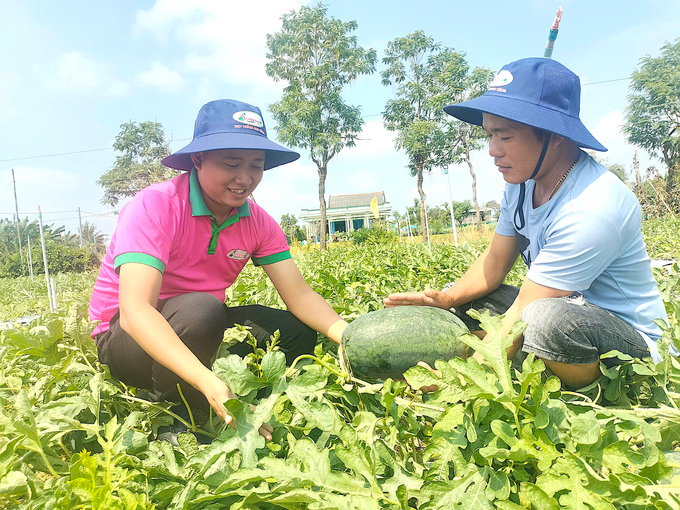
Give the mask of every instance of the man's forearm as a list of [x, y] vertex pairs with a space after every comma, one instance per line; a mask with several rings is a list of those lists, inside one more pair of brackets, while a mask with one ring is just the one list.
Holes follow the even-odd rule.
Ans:
[[507, 271], [503, 264], [494, 260], [494, 257], [489, 254], [489, 248], [471, 265], [463, 276], [457, 281], [455, 285], [445, 292], [452, 300], [453, 306], [459, 306], [484, 296], [488, 294], [499, 287], [506, 275]]

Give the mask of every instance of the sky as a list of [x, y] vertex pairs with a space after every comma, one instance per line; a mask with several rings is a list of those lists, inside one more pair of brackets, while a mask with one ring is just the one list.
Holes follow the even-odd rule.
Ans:
[[[71, 0], [0, 0], [0, 218], [12, 218], [15, 210], [12, 168], [15, 174], [20, 218], [37, 219], [37, 206], [41, 206], [44, 222], [78, 232], [78, 207], [83, 221], [93, 222], [100, 231], [110, 235], [115, 227], [115, 209], [101, 204], [103, 191], [95, 181], [114, 164], [116, 154], [111, 147], [124, 122], [160, 121], [174, 152], [191, 141], [196, 113], [205, 102], [221, 98], [237, 99], [261, 107], [270, 138], [276, 139], [276, 127], [267, 107], [280, 99], [284, 85], [266, 76], [266, 36], [281, 29], [281, 15], [308, 3], [303, 0], [262, 0], [255, 2], [224, 0], [176, 0], [96, 2]], [[418, 196], [415, 178], [410, 176], [405, 155], [394, 148], [394, 134], [383, 128], [380, 114], [396, 90], [381, 84], [382, 59], [387, 42], [420, 29], [442, 44], [465, 53], [469, 64], [498, 71], [503, 65], [520, 58], [542, 55], [549, 30], [559, 4], [564, 12], [553, 57], [579, 75], [582, 83], [581, 120], [610, 151], [602, 155], [608, 164], [620, 163], [630, 175], [635, 147], [628, 145], [620, 131], [625, 114], [630, 75], [644, 55], [658, 56], [662, 45], [680, 38], [680, 4], [679, 0], [527, 0], [474, 2], [454, 0], [412, 2], [403, 0], [328, 0], [328, 14], [343, 21], [356, 20], [359, 45], [376, 49], [379, 60], [375, 74], [360, 77], [343, 91], [347, 103], [360, 106], [366, 124], [357, 147], [344, 150], [329, 163], [325, 195], [384, 191], [388, 202], [401, 214]], [[317, 169], [302, 149], [299, 161], [266, 172], [255, 194], [256, 201], [275, 218], [319, 207]], [[504, 182], [484, 148], [473, 155], [479, 204], [501, 199]], [[453, 200], [472, 199], [471, 176], [466, 165], [448, 168]], [[427, 204], [440, 205], [448, 200], [446, 177], [439, 168], [424, 178]], [[638, 150], [641, 168], [664, 165]]]

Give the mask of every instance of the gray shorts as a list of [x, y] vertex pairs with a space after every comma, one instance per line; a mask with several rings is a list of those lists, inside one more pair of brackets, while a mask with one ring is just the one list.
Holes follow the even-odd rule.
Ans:
[[[535, 301], [525, 308], [520, 319], [529, 323], [524, 332], [524, 342], [521, 350], [525, 353], [533, 352], [542, 359], [577, 365], [590, 364], [598, 361], [601, 355], [613, 350], [638, 358], [642, 358], [650, 355], [647, 345], [639, 332], [621, 318], [602, 308], [587, 302], [581, 295], [556, 298], [546, 298]], [[493, 315], [502, 314], [512, 305], [520, 290], [516, 287], [503, 284], [497, 289], [484, 297], [451, 310], [455, 314], [473, 331], [481, 329], [479, 322], [471, 318], [466, 312], [470, 308], [480, 311], [487, 310]], [[608, 365], [617, 363], [615, 359], [604, 360]], [[444, 290], [450, 288], [454, 283], [445, 285]]]

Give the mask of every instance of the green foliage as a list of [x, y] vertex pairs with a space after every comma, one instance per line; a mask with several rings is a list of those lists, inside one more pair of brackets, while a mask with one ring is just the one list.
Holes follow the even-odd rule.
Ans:
[[[470, 71], [464, 54], [436, 43], [422, 31], [417, 31], [404, 37], [396, 38], [388, 43], [383, 61], [387, 68], [381, 72], [382, 83], [387, 86], [396, 86], [396, 98], [387, 101], [383, 115], [384, 123], [387, 130], [396, 131], [395, 145], [398, 150], [404, 150], [408, 158], [411, 175], [416, 177], [420, 200], [424, 204], [425, 198], [422, 186], [424, 173], [438, 167], [445, 168], [452, 163], [466, 161], [472, 170], [468, 153], [479, 148], [483, 133], [479, 128], [455, 120], [442, 111], [445, 105], [477, 96], [483, 92], [492, 76], [490, 71], [479, 68]], [[424, 205], [421, 204], [421, 230], [425, 233]], [[473, 186], [473, 197], [477, 193]]]
[[105, 205], [116, 206], [121, 198], [131, 197], [141, 190], [152, 184], [167, 180], [179, 174], [179, 171], [165, 167], [161, 164], [161, 160], [171, 153], [161, 124], [157, 122], [145, 121], [142, 122], [129, 122], [121, 125], [121, 129], [113, 145], [113, 149], [123, 154], [116, 157], [115, 165], [100, 177], [96, 184], [104, 188], [104, 195], [100, 202]]
[[[46, 251], [50, 274], [88, 271], [99, 266], [100, 260], [95, 252], [87, 246], [83, 248], [68, 246], [56, 241], [46, 240]], [[23, 275], [18, 251], [10, 254], [0, 254], [0, 278], [15, 277]], [[44, 266], [42, 252], [39, 244], [32, 247], [33, 272], [35, 275], [44, 274]], [[23, 274], [27, 274], [26, 264], [24, 264]]]
[[328, 163], [344, 148], [354, 146], [363, 125], [360, 108], [346, 103], [342, 97], [342, 89], [361, 75], [374, 73], [376, 54], [374, 49], [366, 50], [359, 46], [356, 37], [348, 35], [357, 29], [356, 22], [343, 22], [327, 15], [327, 9], [320, 3], [314, 7], [302, 6], [298, 12], [293, 11], [282, 16], [282, 28], [279, 33], [267, 35], [268, 61], [265, 72], [275, 80], [287, 82], [281, 100], [273, 104], [269, 108], [277, 124], [276, 128], [279, 140], [287, 145], [309, 149], [311, 158], [317, 166], [319, 175], [319, 195], [321, 215], [321, 248], [326, 249], [325, 183]]
[[[626, 119], [623, 129], [629, 142], [645, 149], [652, 155], [664, 161], [667, 169], [666, 192], [676, 198], [673, 192], [677, 185], [677, 177], [680, 170], [680, 38], [672, 44], [667, 42], [661, 49], [661, 55], [657, 57], [645, 56], [640, 61], [640, 68], [631, 74], [629, 104], [626, 110]], [[670, 205], [676, 213], [680, 210], [680, 201], [674, 199]]]
[[292, 244], [296, 241], [301, 241], [306, 239], [306, 233], [301, 229], [295, 216], [287, 213], [282, 215], [280, 225], [286, 236], [289, 244]]
[[[351, 376], [323, 344], [288, 368], [273, 339], [268, 350], [256, 349], [244, 359], [222, 352], [212, 368], [241, 398], [226, 404], [237, 426], [235, 430], [210, 421], [204, 432], [216, 438], [210, 445], [199, 445], [192, 434], [180, 434], [179, 448], [155, 439], [158, 427], [169, 424], [174, 416], [167, 403], [149, 403], [115, 380], [98, 361], [85, 312], [95, 273], [58, 275], [60, 312], [46, 313], [44, 289], [25, 278], [0, 279], [0, 318], [37, 311], [42, 316], [31, 324], [0, 330], [0, 507], [22, 510], [92, 508], [122, 509], [315, 508], [341, 509], [534, 508], [679, 508], [680, 488], [672, 455], [662, 453], [680, 445], [680, 363], [666, 354], [671, 341], [680, 347], [680, 279], [677, 266], [672, 273], [656, 272], [669, 317], [660, 347], [664, 361], [622, 359], [623, 363], [612, 368], [602, 363], [603, 375], [592, 385], [577, 392], [563, 391], [558, 380], [545, 373], [543, 363], [530, 355], [520, 367], [505, 360], [505, 350], [523, 324], [515, 324], [515, 332], [501, 338], [499, 317], [479, 316], [488, 341], [467, 334], [460, 339], [484, 355], [485, 363], [457, 358], [435, 362], [442, 378], [419, 366], [408, 370], [403, 381], [362, 381]], [[432, 245], [432, 254], [423, 246], [398, 243], [342, 246], [325, 252], [311, 251], [295, 258], [304, 276], [347, 319], [382, 307], [382, 299], [388, 292], [434, 287], [459, 277], [487, 244], [483, 241], [459, 247]], [[262, 270], [249, 265], [238, 279], [232, 303], [282, 306], [262, 276]], [[646, 237], [673, 235], [675, 247], [650, 243], [650, 255], [678, 252], [677, 227], [652, 220], [644, 223]], [[253, 343], [245, 327], [227, 331], [226, 338]], [[266, 442], [256, 433], [262, 423], [273, 425], [273, 441]], [[512, 271], [508, 283], [518, 284], [526, 273], [520, 262]], [[414, 388], [437, 384], [435, 393], [424, 394]]]
[[351, 237], [354, 244], [375, 244], [392, 243], [398, 241], [398, 235], [392, 228], [390, 224], [383, 222], [374, 222], [370, 228], [363, 228], [351, 232]]

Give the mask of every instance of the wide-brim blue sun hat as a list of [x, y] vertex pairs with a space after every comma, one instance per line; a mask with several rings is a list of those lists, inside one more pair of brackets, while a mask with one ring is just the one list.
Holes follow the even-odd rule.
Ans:
[[284, 147], [268, 139], [265, 124], [259, 108], [246, 103], [234, 100], [224, 99], [209, 102], [201, 108], [196, 119], [193, 140], [187, 146], [164, 158], [161, 162], [164, 166], [185, 171], [191, 171], [194, 165], [190, 155], [193, 153], [225, 149], [265, 150], [265, 158], [264, 171], [299, 159], [300, 154]]
[[484, 112], [557, 134], [575, 142], [580, 147], [601, 151], [608, 151], [588, 130], [580, 119], [580, 80], [577, 75], [555, 60], [544, 58], [526, 58], [511, 63], [503, 67], [490, 84], [487, 91], [481, 97], [444, 107], [447, 113], [465, 122], [481, 126]]

